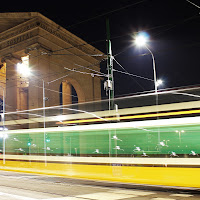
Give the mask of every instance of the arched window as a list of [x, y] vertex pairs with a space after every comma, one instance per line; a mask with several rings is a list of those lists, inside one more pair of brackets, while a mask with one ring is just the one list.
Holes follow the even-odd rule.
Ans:
[[72, 84], [66, 81], [64, 81], [60, 84], [59, 93], [60, 105], [65, 105], [78, 103], [78, 96], [76, 91]]
[[[3, 113], [3, 101], [0, 97], [0, 113]], [[1, 119], [1, 114], [0, 117]], [[2, 122], [2, 119], [1, 120]]]
[[78, 103], [78, 96], [76, 91], [74, 87], [72, 85], [71, 88], [72, 86], [71, 90], [72, 100], [72, 104]]

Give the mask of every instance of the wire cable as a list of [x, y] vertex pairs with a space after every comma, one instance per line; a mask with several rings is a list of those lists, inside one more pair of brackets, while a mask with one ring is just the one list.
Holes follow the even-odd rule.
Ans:
[[89, 21], [105, 16], [106, 16], [113, 13], [117, 12], [130, 7], [140, 4], [146, 1], [149, 1], [147, 0], [140, 0], [140, 1], [124, 6], [117, 9], [114, 9], [110, 11], [104, 13], [96, 16], [94, 17], [92, 17], [88, 19], [82, 21], [72, 25], [67, 26], [67, 28], [71, 28], [80, 24], [82, 24]]
[[[73, 74], [75, 72], [72, 72], [68, 74], [53, 80], [48, 82], [48, 84], [49, 84], [61, 79]], [[99, 61], [88, 66], [89, 67], [97, 66], [98, 65], [103, 61], [105, 60], [103, 59]], [[75, 69], [79, 69], [83, 67], [82, 66], [78, 68]]]
[[97, 74], [85, 72], [76, 70], [77, 69], [72, 69], [65, 67], [64, 68], [64, 69], [68, 69], [67, 70], [79, 73], [89, 75], [93, 76], [92, 77], [96, 76], [109, 77], [107, 75]]
[[[47, 88], [45, 88], [45, 90], [57, 93], [69, 96], [76, 97], [77, 99], [78, 96], [66, 93], [62, 92], [61, 92]], [[43, 89], [43, 87], [35, 85], [31, 85], [38, 88]]]
[[78, 64], [73, 64], [79, 66], [80, 67], [94, 72], [102, 75], [107, 76], [107, 75], [103, 73], [92, 69]]
[[[113, 56], [113, 59], [125, 72], [130, 73], [116, 60]], [[134, 83], [135, 81], [137, 85], [138, 83], [138, 87], [139, 85], [144, 91], [144, 87], [140, 84], [131, 76], [130, 77], [133, 81], [134, 79]]]
[[[53, 55], [66, 55], [77, 56], [81, 57], [82, 56], [86, 56], [97, 57], [101, 57], [106, 55], [104, 54], [69, 54], [65, 53], [67, 54], [50, 54]], [[43, 55], [44, 55], [44, 54], [43, 53]]]
[[114, 57], [115, 62], [126, 72], [124, 72], [114, 69], [114, 71], [121, 73], [122, 73], [132, 76], [143, 79], [150, 81], [155, 81], [149, 78], [138, 75], [132, 74], [127, 71]]
[[113, 71], [124, 74], [131, 76], [133, 76], [137, 78], [139, 78], [150, 81], [154, 81], [154, 80], [144, 77], [138, 75], [132, 74], [128, 72], [118, 71], [120, 70], [113, 69]]
[[185, 0], [196, 7], [200, 9], [200, 6], [199, 6], [188, 0]]

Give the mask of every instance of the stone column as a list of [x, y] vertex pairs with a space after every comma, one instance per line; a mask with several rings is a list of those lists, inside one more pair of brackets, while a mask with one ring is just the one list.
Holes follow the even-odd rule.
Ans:
[[72, 98], [71, 94], [72, 96], [72, 91], [71, 84], [67, 81], [63, 81], [62, 84], [62, 97], [63, 105], [73, 104], [72, 103]]
[[[17, 63], [20, 62], [20, 59], [16, 59], [11, 55], [1, 60], [6, 63], [6, 89], [5, 108], [6, 112], [16, 112], [18, 109], [18, 80], [17, 67]], [[19, 119], [19, 117], [17, 114], [14, 114], [10, 115], [6, 115], [5, 118], [6, 121], [15, 120]], [[18, 125], [12, 125], [7, 127], [9, 129], [18, 129], [21, 127]]]
[[17, 94], [18, 88], [17, 90], [18, 85], [17, 74], [17, 65], [16, 67], [17, 62], [13, 62], [9, 60], [6, 60], [6, 69], [7, 67], [6, 74], [6, 107], [6, 112], [13, 112], [17, 111], [18, 107], [17, 106]]
[[21, 110], [27, 110], [28, 108], [28, 88], [26, 87], [19, 87], [18, 90], [18, 109]]
[[[42, 91], [42, 79], [39, 79], [39, 76], [40, 70], [42, 67], [43, 66], [39, 66], [39, 53], [37, 49], [35, 48], [36, 49], [32, 50], [29, 56], [29, 65], [32, 72], [31, 76], [29, 78], [28, 97], [28, 104], [29, 110], [42, 107], [43, 100]], [[29, 128], [39, 128], [40, 126], [43, 127], [43, 125], [44, 124], [35, 122], [36, 123], [31, 123], [29, 124]], [[43, 111], [42, 110], [40, 111], [32, 111], [31, 114], [42, 115], [43, 115]], [[39, 115], [38, 118], [40, 118]], [[29, 121], [32, 122], [34, 121]]]

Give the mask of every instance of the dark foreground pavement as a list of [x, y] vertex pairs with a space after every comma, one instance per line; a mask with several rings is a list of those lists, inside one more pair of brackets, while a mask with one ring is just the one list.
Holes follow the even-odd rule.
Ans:
[[13, 172], [0, 171], [0, 200], [36, 200], [40, 199], [47, 200], [200, 200], [200, 190], [183, 189], [173, 188], [174, 189], [167, 188], [149, 187], [138, 185], [134, 185], [118, 184], [99, 182], [70, 179], [50, 176], [29, 174]]

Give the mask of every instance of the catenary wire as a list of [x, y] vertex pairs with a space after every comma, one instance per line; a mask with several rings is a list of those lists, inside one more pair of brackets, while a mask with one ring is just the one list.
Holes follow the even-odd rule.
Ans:
[[[116, 60], [113, 56], [113, 59], [125, 72], [130, 73], [117, 61]], [[133, 81], [134, 79], [134, 83], [135, 81], [137, 85], [138, 83], [138, 87], [139, 85], [144, 91], [144, 87], [140, 84], [131, 76], [130, 77]]]
[[[126, 74], [137, 77], [138, 78], [144, 79], [150, 81], [154, 81], [152, 79], [141, 76], [129, 73], [115, 58], [113, 58], [118, 65], [126, 72]], [[116, 70], [115, 71], [123, 73], [123, 72]]]
[[94, 72], [105, 76], [107, 75], [103, 73], [96, 70], [94, 70], [90, 68], [77, 64], [73, 64], [80, 67]]
[[192, 2], [188, 0], [185, 0], [196, 7], [200, 9], [200, 6], [199, 6]]
[[142, 1], [135, 2], [131, 4], [121, 7], [117, 9], [114, 9], [110, 11], [104, 13], [96, 16], [94, 17], [92, 17], [88, 19], [82, 21], [74, 24], [72, 25], [67, 26], [67, 28], [71, 28], [80, 24], [82, 24], [89, 21], [105, 16], [109, 16], [107, 15], [120, 11], [129, 7], [131, 7], [142, 3], [146, 1], [149, 1], [147, 0], [140, 0]]
[[124, 74], [138, 78], [145, 79], [143, 80], [153, 81], [153, 80], [145, 77], [133, 74], [129, 73], [130, 72], [125, 72], [114, 69], [112, 70], [115, 72], [116, 72]]
[[107, 75], [101, 74], [96, 74], [87, 72], [79, 71], [75, 69], [71, 69], [66, 67], [64, 67], [64, 69], [75, 72], [88, 75], [95, 76], [107, 77]]

